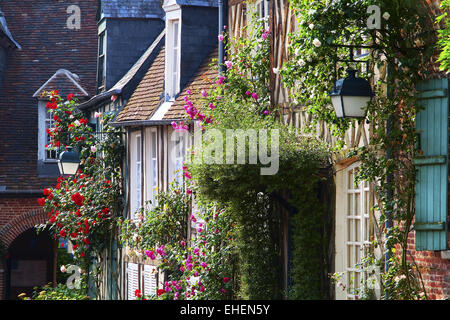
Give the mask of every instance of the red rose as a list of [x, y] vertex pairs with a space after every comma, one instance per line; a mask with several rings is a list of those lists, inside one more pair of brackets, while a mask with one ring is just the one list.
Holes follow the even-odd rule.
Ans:
[[73, 99], [74, 98], [74, 94], [72, 93], [71, 93], [67, 95], [67, 100], [69, 100], [69, 101]]
[[160, 296], [166, 292], [162, 289], [158, 289], [157, 291], [157, 295]]
[[72, 201], [77, 205], [80, 206], [83, 204], [84, 198], [82, 195], [77, 192], [78, 193], [73, 194], [71, 197]]
[[71, 233], [70, 236], [72, 238], [76, 238], [78, 235], [78, 233], [74, 232], [76, 233]]
[[73, 250], [77, 250], [78, 246], [78, 244], [74, 244], [73, 246]]
[[66, 233], [64, 229], [62, 229], [59, 233], [60, 236], [64, 238], [64, 236], [65, 238], [67, 234]]
[[88, 244], [89, 246], [90, 242], [88, 238], [84, 238], [84, 242], [87, 246]]
[[140, 290], [138, 289], [136, 289], [135, 292], [135, 296], [139, 298], [142, 296], [140, 295], [142, 295]]
[[79, 209], [76, 211], [76, 216], [81, 217], [81, 213]]
[[40, 206], [44, 206], [45, 204], [45, 198], [38, 198], [37, 201]]
[[52, 190], [45, 188], [43, 190], [43, 194], [46, 196], [50, 195], [52, 192]]

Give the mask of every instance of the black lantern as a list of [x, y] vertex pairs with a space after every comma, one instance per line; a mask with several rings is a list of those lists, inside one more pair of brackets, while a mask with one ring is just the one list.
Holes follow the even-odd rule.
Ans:
[[58, 167], [61, 175], [75, 175], [78, 169], [80, 163], [80, 159], [78, 153], [74, 151], [72, 147], [68, 146], [66, 151], [62, 152], [59, 157], [58, 162]]
[[374, 95], [371, 89], [370, 83], [365, 79], [356, 77], [356, 70], [349, 69], [347, 71], [348, 75], [346, 78], [337, 80], [330, 95], [332, 103], [338, 118], [365, 118], [367, 111], [367, 105]]

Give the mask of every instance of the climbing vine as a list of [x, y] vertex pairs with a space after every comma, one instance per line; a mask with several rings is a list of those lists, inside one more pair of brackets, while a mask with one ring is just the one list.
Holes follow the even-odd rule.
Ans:
[[[322, 290], [322, 276], [329, 266], [323, 253], [328, 246], [328, 237], [331, 233], [327, 214], [318, 199], [319, 169], [326, 166], [328, 153], [325, 147], [314, 138], [296, 135], [294, 130], [281, 124], [276, 117], [276, 110], [270, 108], [270, 88], [269, 65], [271, 31], [264, 26], [264, 21], [253, 15], [244, 31], [247, 37], [230, 40], [225, 33], [219, 36], [219, 40], [226, 42], [227, 59], [224, 63], [225, 72], [217, 78], [214, 84], [197, 92], [187, 92], [185, 109], [189, 118], [197, 121], [203, 130], [204, 137], [202, 149], [212, 151], [208, 157], [203, 153], [203, 161], [192, 160], [186, 166], [185, 176], [191, 189], [197, 198], [207, 202], [213, 202], [227, 211], [232, 221], [236, 223], [234, 241], [238, 267], [235, 277], [239, 291], [235, 293], [236, 297], [246, 299], [279, 299], [283, 297], [294, 299], [318, 299], [327, 298], [326, 290]], [[245, 150], [246, 162], [227, 164], [226, 155], [220, 152], [224, 146], [234, 149], [234, 155], [238, 154], [238, 146], [225, 144], [225, 137], [231, 130], [237, 139], [243, 141], [241, 150]], [[279, 166], [272, 174], [263, 175], [261, 170], [268, 166], [260, 162], [250, 163], [251, 155], [265, 147]], [[285, 243], [280, 239], [289, 220], [290, 230], [287, 237], [292, 237], [292, 256], [284, 257], [282, 253]], [[267, 132], [267, 139], [252, 141], [247, 135], [263, 131]], [[283, 273], [284, 258], [288, 259], [288, 287], [284, 286], [282, 277]], [[201, 95], [201, 100], [194, 105], [191, 100], [191, 95]], [[279, 140], [275, 139], [274, 132], [279, 133]], [[174, 128], [181, 128], [174, 122]], [[194, 155], [199, 151], [193, 149]]]
[[44, 197], [37, 199], [39, 203], [48, 216], [48, 222], [41, 227], [50, 229], [56, 239], [61, 238], [69, 240], [73, 244], [74, 257], [82, 269], [91, 273], [95, 286], [99, 288], [102, 270], [101, 263], [92, 263], [100, 259], [109, 247], [111, 238], [115, 236], [116, 217], [122, 212], [122, 179], [120, 172], [123, 150], [120, 134], [117, 129], [107, 126], [112, 117], [105, 115], [97, 114], [103, 124], [103, 131], [100, 136], [89, 126], [88, 119], [76, 109], [77, 103], [71, 93], [66, 99], [62, 98], [57, 91], [43, 93], [49, 100], [46, 107], [54, 121], [54, 128], [47, 129], [50, 141], [46, 148], [63, 152], [69, 146], [73, 147], [78, 153], [80, 158], [80, 167], [74, 176], [65, 177], [61, 176], [57, 178], [54, 188], [44, 188], [43, 193]]
[[448, 12], [450, 9], [450, 0], [443, 0], [441, 3], [442, 14], [436, 19], [436, 23], [442, 23], [444, 27], [438, 30], [439, 35], [439, 39], [438, 43], [441, 50], [440, 56], [438, 61], [441, 63], [440, 69], [443, 71], [450, 72], [450, 20], [448, 16]]
[[[375, 97], [367, 106], [368, 114], [365, 121], [372, 133], [369, 145], [351, 151], [348, 156], [359, 156], [362, 163], [357, 179], [371, 181], [376, 188], [377, 202], [373, 209], [381, 212], [378, 224], [385, 237], [378, 237], [378, 245], [390, 254], [390, 272], [381, 271], [384, 288], [391, 299], [406, 299], [421, 298], [424, 293], [419, 271], [407, 258], [407, 240], [410, 233], [414, 214], [415, 169], [411, 159], [420, 152], [416, 147], [415, 115], [421, 107], [415, 96], [417, 81], [426, 78], [435, 51], [436, 37], [433, 17], [422, 1], [358, 0], [316, 1], [292, 0], [291, 7], [298, 17], [299, 31], [291, 35], [290, 56], [282, 71], [284, 81], [292, 90], [295, 101], [304, 106], [316, 121], [325, 121], [340, 140], [335, 149], [345, 148], [343, 136], [346, 130], [353, 125], [351, 120], [336, 118], [328, 95], [336, 79], [345, 77], [344, 71], [350, 67], [359, 71], [359, 76], [371, 79]], [[345, 45], [364, 47], [367, 54], [359, 59], [369, 62], [369, 68], [364, 68], [362, 63], [341, 63], [336, 61], [348, 59], [349, 51]], [[373, 6], [379, 9], [379, 15], [371, 16]], [[379, 27], [372, 27], [373, 20], [378, 18]], [[392, 228], [385, 228], [385, 222], [393, 222]]]

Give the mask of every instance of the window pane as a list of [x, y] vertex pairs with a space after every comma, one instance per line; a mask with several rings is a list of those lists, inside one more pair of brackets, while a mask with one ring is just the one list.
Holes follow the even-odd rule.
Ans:
[[360, 195], [359, 193], [355, 193], [354, 196], [355, 201], [354, 202], [354, 214], [355, 216], [359, 216], [360, 214], [360, 205], [361, 207]]
[[156, 132], [152, 132], [152, 158], [156, 158], [157, 154], [157, 145]]

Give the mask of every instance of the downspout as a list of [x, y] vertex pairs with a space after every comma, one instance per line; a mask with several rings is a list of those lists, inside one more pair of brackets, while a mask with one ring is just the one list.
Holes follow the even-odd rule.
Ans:
[[[386, 183], [387, 187], [386, 198], [387, 203], [385, 223], [386, 232], [385, 247], [385, 271], [386, 275], [389, 272], [391, 263], [390, 261], [391, 257], [391, 247], [387, 245], [391, 234], [391, 230], [393, 226], [392, 216], [393, 206], [393, 178], [392, 173], [388, 172], [386, 176]], [[386, 134], [388, 141], [391, 134], [394, 117], [390, 115], [387, 120], [386, 129]], [[386, 150], [386, 158], [388, 162], [393, 158], [392, 153], [392, 148], [388, 143]], [[385, 300], [389, 300], [389, 295], [388, 291], [389, 283], [385, 283]], [[391, 98], [392, 94], [391, 90], [387, 84], [387, 95], [388, 99]], [[390, 74], [389, 71], [389, 63], [386, 68], [387, 68], [386, 77], [388, 82]]]
[[[223, 33], [224, 31], [224, 19], [225, 15], [226, 3], [223, 2], [227, 0], [218, 0], [218, 31], [219, 35]], [[222, 75], [224, 72], [224, 58], [225, 54], [224, 41], [219, 40], [218, 43], [218, 57], [219, 71], [219, 75]]]

